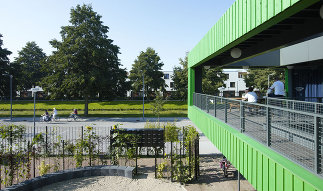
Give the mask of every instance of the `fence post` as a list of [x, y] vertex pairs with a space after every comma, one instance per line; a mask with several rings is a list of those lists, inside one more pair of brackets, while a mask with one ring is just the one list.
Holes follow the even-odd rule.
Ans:
[[270, 113], [270, 109], [268, 105], [266, 107], [266, 122], [267, 128], [266, 126], [267, 130], [267, 146], [270, 147], [271, 145], [271, 124]]
[[200, 101], [199, 105], [199, 108], [202, 109], [202, 95], [200, 93], [199, 98], [199, 103]]
[[244, 110], [245, 112], [244, 108], [245, 109], [243, 101], [240, 101], [240, 129], [241, 133], [245, 132], [245, 114]]
[[227, 102], [228, 102], [226, 98], [225, 100], [225, 123], [227, 123]]
[[157, 148], [156, 146], [154, 147], [155, 151], [155, 178], [157, 178], [157, 151], [158, 153]]
[[165, 136], [165, 132], [166, 134], [165, 129], [165, 124], [163, 127], [164, 131], [163, 132], [164, 136], [164, 140], [163, 151], [163, 158], [165, 158], [165, 141], [166, 143]]
[[214, 98], [214, 117], [218, 116], [216, 114], [217, 101], [215, 95]]
[[63, 157], [62, 155], [63, 159], [63, 170], [65, 170], [65, 148], [64, 150], [65, 146], [65, 143], [63, 139], [62, 141], [62, 147]]
[[45, 147], [46, 150], [46, 154], [48, 154], [48, 128], [46, 125], [46, 130], [45, 141], [46, 149]]
[[83, 126], [81, 126], [81, 138], [83, 142], [83, 133], [84, 129], [83, 131]]
[[314, 116], [314, 147], [314, 170], [318, 175], [321, 171], [321, 165], [323, 164], [320, 164], [320, 157], [323, 157], [319, 155], [322, 153], [320, 152], [322, 152], [320, 148], [321, 137], [319, 135], [321, 134], [319, 126], [319, 118], [316, 116]]
[[173, 182], [173, 164], [172, 151], [173, 143], [171, 140], [171, 149], [170, 153], [171, 157], [170, 155], [171, 159], [171, 182]]
[[138, 169], [137, 165], [138, 151], [138, 146], [136, 146], [136, 162], [135, 173], [137, 176], [137, 169]]

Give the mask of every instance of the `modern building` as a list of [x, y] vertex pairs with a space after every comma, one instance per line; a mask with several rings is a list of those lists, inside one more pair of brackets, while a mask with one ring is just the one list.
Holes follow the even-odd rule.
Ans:
[[172, 79], [173, 73], [173, 71], [163, 71], [164, 74], [163, 78], [165, 81], [166, 87], [166, 91], [169, 92], [175, 91], [174, 88], [174, 83]]
[[228, 79], [224, 82], [226, 86], [226, 87], [221, 89], [223, 92], [220, 92], [221, 96], [220, 94], [221, 97], [223, 93], [223, 97], [241, 97], [244, 92], [245, 94], [246, 87], [247, 89], [243, 76], [247, 74], [247, 70], [243, 69], [224, 69], [223, 72], [224, 73], [226, 74]]
[[[173, 71], [162, 71], [164, 75], [163, 74], [163, 78], [165, 81], [166, 86], [165, 88], [167, 95], [170, 96], [173, 94], [171, 93], [175, 91], [174, 88], [174, 83], [172, 79], [173, 73]], [[127, 97], [142, 97], [142, 92], [140, 92], [135, 94], [132, 90], [128, 90], [130, 91], [127, 91]]]
[[[319, 103], [323, 94], [323, 41], [323, 0], [236, 0], [233, 4], [191, 51], [188, 56], [188, 116], [195, 124], [257, 190], [323, 190], [323, 104]], [[238, 69], [244, 67], [256, 68], [277, 67], [285, 69], [285, 88], [289, 95], [284, 99], [268, 98], [265, 104], [252, 103], [203, 94], [202, 89], [202, 70], [204, 66]]]

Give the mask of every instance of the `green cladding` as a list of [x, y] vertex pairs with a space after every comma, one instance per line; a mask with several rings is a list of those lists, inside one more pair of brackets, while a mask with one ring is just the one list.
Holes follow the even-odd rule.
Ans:
[[188, 56], [188, 67], [194, 67], [214, 57], [227, 50], [232, 48], [241, 42], [255, 35], [285, 19], [320, 0], [236, 0], [234, 3], [200, 41], [190, 52]]
[[229, 50], [240, 43], [272, 26], [319, 1], [320, 0], [237, 0], [226, 12], [191, 51], [188, 56], [188, 116], [195, 124], [209, 139], [233, 164], [257, 190], [310, 191], [323, 190], [323, 179], [304, 168], [289, 160], [289, 159], [231, 127], [227, 124], [208, 114], [193, 105], [192, 95], [195, 90], [195, 68], [225, 51]]
[[262, 144], [239, 132], [228, 125], [194, 106], [189, 106], [189, 117], [201, 130], [208, 138], [230, 161], [257, 190], [288, 191], [308, 191], [323, 190], [323, 180], [300, 166], [296, 164]]

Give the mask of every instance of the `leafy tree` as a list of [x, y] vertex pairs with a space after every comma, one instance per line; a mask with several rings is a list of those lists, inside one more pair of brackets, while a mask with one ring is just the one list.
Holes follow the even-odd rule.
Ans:
[[151, 104], [152, 106], [152, 110], [155, 115], [157, 115], [158, 119], [158, 125], [160, 126], [159, 122], [160, 116], [161, 111], [163, 111], [163, 106], [166, 101], [167, 100], [164, 100], [162, 95], [161, 92], [155, 91], [155, 94], [156, 96], [154, 100]]
[[98, 96], [112, 99], [119, 94], [125, 94], [126, 74], [125, 69], [121, 69], [118, 57], [119, 51], [119, 47], [113, 44], [113, 40], [109, 39], [107, 35], [109, 27], [102, 24], [101, 17], [94, 11], [90, 5], [78, 5], [71, 9], [70, 20], [71, 25], [61, 27], [61, 33], [62, 41], [54, 40], [50, 41], [50, 44], [57, 49], [47, 60], [43, 67], [45, 72], [49, 75], [42, 80], [42, 86], [46, 92], [50, 92], [51, 98], [58, 98], [62, 97], [73, 98], [83, 97], [85, 101], [84, 115], [88, 115], [88, 103], [89, 99]]
[[179, 61], [179, 62], [182, 67], [178, 66], [179, 67], [174, 67], [173, 72], [172, 80], [174, 81], [174, 88], [176, 91], [176, 97], [177, 97], [184, 100], [187, 99], [188, 80], [188, 70], [187, 66], [188, 60], [187, 54], [189, 53], [186, 53], [186, 55], [184, 59], [180, 58]]
[[11, 52], [5, 48], [2, 48], [3, 42], [3, 41], [1, 38], [2, 37], [3, 37], [1, 33], [0, 36], [0, 83], [0, 96], [10, 95], [9, 94], [10, 88], [8, 88], [10, 83], [9, 80], [10, 80], [8, 76], [4, 76], [1, 74], [9, 74], [10, 72], [10, 64], [8, 56], [12, 53]]
[[[275, 78], [277, 77], [283, 81], [284, 83], [284, 69], [276, 68], [265, 68], [257, 69], [249, 68], [248, 71], [247, 75], [244, 75], [244, 79], [247, 87], [253, 86], [255, 88], [259, 89], [260, 92], [264, 94], [265, 94], [267, 89], [268, 89], [268, 74], [270, 77], [270, 87], [273, 83]], [[271, 76], [270, 74], [274, 74], [272, 75]]]
[[217, 94], [219, 92], [218, 88], [221, 87], [225, 87], [224, 81], [227, 80], [227, 76], [222, 72], [222, 69], [216, 68], [204, 69], [203, 67], [202, 76], [202, 89], [203, 93], [213, 95]]
[[39, 83], [44, 76], [44, 74], [41, 70], [41, 62], [45, 61], [46, 55], [40, 47], [33, 41], [34, 42], [27, 42], [25, 47], [20, 51], [18, 53], [18, 57], [15, 58], [15, 62], [13, 63], [15, 68], [20, 71], [19, 75], [15, 75], [18, 80], [18, 90], [27, 90]]
[[148, 47], [145, 52], [142, 51], [135, 61], [130, 72], [129, 78], [132, 84], [132, 87], [135, 92], [137, 92], [141, 91], [143, 86], [142, 82], [143, 76], [144, 74], [145, 91], [147, 94], [147, 98], [149, 98], [153, 91], [157, 91], [159, 89], [164, 90], [165, 84], [165, 82], [163, 78], [163, 72], [161, 71], [162, 67], [164, 64], [160, 60], [160, 58], [153, 48]]

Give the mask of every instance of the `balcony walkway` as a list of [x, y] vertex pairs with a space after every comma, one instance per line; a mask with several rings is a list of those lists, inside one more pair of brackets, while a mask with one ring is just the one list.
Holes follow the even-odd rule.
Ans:
[[[278, 153], [287, 161], [288, 165], [293, 163], [301, 166], [304, 170], [318, 178], [321, 182], [322, 187], [318, 190], [323, 189], [323, 175], [322, 171], [323, 157], [323, 148], [322, 144], [323, 140], [323, 117], [322, 113], [317, 113], [312, 111], [305, 111], [306, 107], [302, 109], [294, 110], [285, 107], [284, 102], [278, 103], [274, 105], [268, 105], [246, 102], [218, 97], [202, 94], [194, 93], [193, 98], [193, 107], [200, 110], [201, 112], [214, 119], [214, 121], [219, 121], [240, 132], [255, 141], [260, 147], [264, 147]], [[240, 161], [234, 161], [240, 156], [234, 156], [239, 153], [243, 155], [250, 155], [249, 152], [253, 153], [253, 149], [241, 152], [241, 148], [233, 148], [237, 145], [218, 145], [219, 141], [214, 137], [217, 130], [210, 126], [210, 122], [208, 122], [208, 126], [201, 129], [217, 147], [231, 160], [239, 166]], [[218, 137], [226, 143], [233, 144], [238, 144], [236, 140], [230, 135], [221, 135], [229, 137]], [[198, 118], [191, 117], [192, 113], [189, 106], [189, 116], [194, 123], [200, 128], [198, 124], [204, 122], [198, 122]], [[241, 165], [245, 167], [250, 161], [250, 156], [249, 159], [244, 159], [247, 164]], [[314, 108], [322, 108], [321, 105]], [[277, 170], [275, 167], [275, 174], [277, 174]], [[285, 170], [285, 165], [281, 167]], [[262, 160], [261, 165], [265, 164]], [[248, 172], [252, 176], [252, 172]]]

